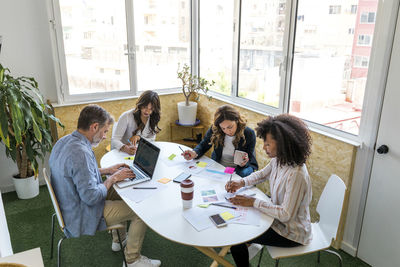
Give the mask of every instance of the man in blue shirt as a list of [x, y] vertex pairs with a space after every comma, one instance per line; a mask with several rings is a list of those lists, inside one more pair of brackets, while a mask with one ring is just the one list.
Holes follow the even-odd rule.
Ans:
[[[94, 235], [96, 231], [105, 230], [106, 226], [131, 221], [127, 238], [125, 253], [128, 267], [152, 267], [161, 265], [160, 260], [152, 260], [140, 254], [141, 249], [146, 229], [146, 225], [121, 199], [117, 200], [108, 200], [107, 196], [117, 195], [113, 191], [113, 184], [126, 178], [133, 178], [134, 174], [126, 164], [119, 164], [106, 168], [98, 168], [97, 162], [92, 149], [105, 139], [110, 126], [114, 121], [111, 115], [98, 105], [88, 105], [81, 111], [78, 121], [77, 130], [71, 134], [63, 137], [54, 146], [50, 156], [49, 162], [51, 174], [51, 180], [65, 223], [65, 236], [70, 237], [77, 237], [81, 235]], [[112, 250], [121, 250], [116, 243], [118, 239], [114, 235]], [[103, 183], [101, 175], [110, 175]], [[123, 232], [123, 240], [125, 235]]]

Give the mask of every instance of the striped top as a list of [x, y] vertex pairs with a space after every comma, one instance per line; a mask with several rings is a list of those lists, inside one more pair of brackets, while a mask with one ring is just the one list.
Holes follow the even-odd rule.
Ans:
[[286, 165], [282, 166], [278, 166], [276, 158], [273, 158], [267, 166], [260, 170], [244, 178], [246, 186], [260, 183], [269, 180], [270, 186], [271, 198], [267, 200], [256, 199], [254, 203], [254, 207], [275, 219], [271, 227], [275, 231], [282, 236], [286, 238], [304, 245], [309, 244], [312, 238], [309, 207], [312, 197], [312, 191], [310, 178], [307, 169], [305, 165], [293, 167]]

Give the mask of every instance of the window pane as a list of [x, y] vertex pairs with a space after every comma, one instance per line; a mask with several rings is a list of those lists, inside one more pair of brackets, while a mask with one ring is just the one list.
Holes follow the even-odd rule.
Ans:
[[[283, 61], [283, 39], [285, 27], [285, 1], [279, 0], [252, 0], [250, 1], [242, 1], [240, 53], [239, 78], [239, 96], [245, 98], [263, 103], [275, 107], [279, 106], [280, 89], [281, 85], [280, 68]], [[305, 19], [299, 15], [298, 20]]]
[[213, 86], [212, 90], [228, 95], [231, 95], [232, 75], [232, 55], [234, 5], [234, 0], [201, 0], [200, 5], [200, 76], [209, 80], [214, 80], [216, 84]]
[[60, 5], [63, 35], [69, 88], [69, 95], [89, 93], [130, 90], [129, 83], [129, 73], [127, 57], [124, 54], [124, 46], [127, 42], [125, 12], [125, 0], [105, 1], [107, 0], [91, 1], [77, 0], [73, 1], [67, 0], [60, 0]]
[[[349, 4], [357, 5], [357, 13], [353, 14], [345, 12], [341, 14], [329, 15], [324, 1], [314, 0], [299, 0], [298, 15], [304, 15], [304, 21], [297, 20], [295, 40], [295, 50], [291, 83], [290, 108], [290, 113], [311, 121], [358, 135], [368, 68], [369, 59], [375, 24], [362, 24], [361, 16], [369, 12], [376, 13], [378, 0], [362, 0], [356, 1], [352, 0]], [[316, 29], [315, 33], [310, 35], [305, 31], [312, 24]], [[348, 34], [348, 28], [354, 28], [354, 35]]]
[[190, 5], [189, 0], [137, 0], [133, 1], [136, 54], [137, 75], [138, 91], [181, 87], [177, 76], [178, 64], [182, 65], [186, 63], [190, 65]]

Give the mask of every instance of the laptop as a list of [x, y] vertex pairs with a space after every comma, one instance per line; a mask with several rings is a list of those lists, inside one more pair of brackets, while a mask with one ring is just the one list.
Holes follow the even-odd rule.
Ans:
[[130, 166], [131, 170], [135, 173], [136, 177], [132, 179], [128, 178], [124, 180], [117, 183], [118, 188], [122, 188], [140, 183], [151, 180], [155, 169], [160, 152], [160, 148], [151, 143], [143, 138], [141, 138], [139, 143], [133, 163], [133, 166]]

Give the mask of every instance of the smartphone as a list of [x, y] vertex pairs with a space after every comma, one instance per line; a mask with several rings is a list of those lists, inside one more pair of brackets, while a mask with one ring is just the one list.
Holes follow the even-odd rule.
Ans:
[[227, 224], [225, 220], [219, 215], [221, 214], [214, 214], [216, 215], [211, 215], [210, 218], [214, 224], [218, 227], [228, 226], [227, 225]]
[[184, 180], [190, 178], [191, 176], [191, 174], [189, 174], [182, 172], [182, 173], [178, 175], [178, 176], [173, 179], [173, 182], [180, 183]]

